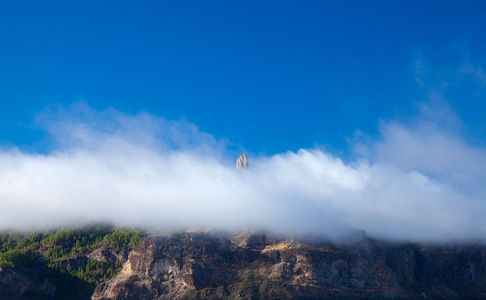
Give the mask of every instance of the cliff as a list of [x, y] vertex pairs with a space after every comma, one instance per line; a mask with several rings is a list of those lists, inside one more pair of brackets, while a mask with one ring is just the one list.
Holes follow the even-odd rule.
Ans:
[[318, 240], [297, 240], [273, 238], [262, 234], [244, 233], [233, 235], [218, 233], [186, 233], [144, 238], [131, 252], [122, 270], [116, 277], [97, 286], [91, 299], [195, 299], [245, 298], [250, 299], [294, 298], [305, 299], [327, 298], [382, 299], [455, 299], [486, 299], [486, 246], [480, 243], [464, 245], [444, 245], [398, 244], [361, 237], [351, 242], [342, 243]]

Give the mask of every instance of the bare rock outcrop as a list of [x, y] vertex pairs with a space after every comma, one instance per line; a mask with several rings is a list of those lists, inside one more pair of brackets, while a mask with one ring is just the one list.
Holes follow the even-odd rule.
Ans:
[[88, 260], [89, 259], [99, 261], [109, 262], [111, 264], [115, 264], [117, 260], [118, 261], [126, 261], [128, 257], [128, 255], [127, 251], [123, 250], [116, 249], [110, 248], [98, 248], [91, 252], [86, 256]]
[[341, 244], [328, 241], [306, 242], [289, 239], [272, 238], [262, 234], [240, 233], [231, 235], [210, 233], [190, 233], [186, 232], [163, 237], [152, 237], [144, 239], [139, 246], [133, 249], [120, 274], [113, 279], [98, 286], [92, 296], [92, 300], [109, 299], [178, 299], [263, 298], [267, 299], [294, 298], [318, 299], [322, 298], [371, 299], [395, 299], [400, 298], [415, 299], [486, 298], [486, 246], [479, 245], [440, 247], [409, 244], [396, 244], [372, 240], [365, 237], [352, 243]]
[[240, 155], [236, 162], [236, 169], [244, 169], [248, 168], [248, 159], [246, 155], [247, 154], [243, 154], [241, 155]]
[[55, 291], [55, 286], [46, 282], [47, 283], [39, 283], [33, 280], [24, 272], [18, 269], [7, 266], [0, 266], [0, 299], [39, 299], [35, 297], [38, 295], [48, 296], [52, 297]]

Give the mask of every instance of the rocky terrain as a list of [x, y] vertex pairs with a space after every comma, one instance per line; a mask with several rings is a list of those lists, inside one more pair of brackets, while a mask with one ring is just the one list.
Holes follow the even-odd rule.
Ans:
[[98, 284], [112, 278], [121, 270], [123, 265], [127, 260], [130, 249], [139, 244], [140, 239], [145, 235], [144, 231], [119, 228], [109, 225], [92, 225], [80, 227], [67, 228], [38, 232], [24, 232], [8, 231], [0, 232], [0, 299], [89, 299]]
[[310, 299], [326, 298], [341, 299], [486, 299], [486, 245], [479, 243], [465, 245], [436, 245], [400, 244], [374, 240], [363, 236], [347, 242], [333, 242], [318, 240], [299, 240], [272, 238], [263, 234], [243, 233], [233, 235], [218, 233], [191, 233], [185, 232], [168, 236], [150, 237], [143, 239], [138, 247], [133, 248], [121, 272], [112, 279], [97, 286], [91, 299], [237, 299], [283, 299], [287, 298]]
[[36, 298], [34, 297], [40, 295], [53, 296], [55, 288], [53, 284], [40, 283], [35, 281], [29, 276], [23, 272], [17, 269], [7, 266], [2, 266], [0, 269], [0, 299], [15, 299], [20, 298], [29, 297]]
[[486, 245], [479, 242], [457, 245], [446, 245], [395, 243], [371, 239], [362, 234], [340, 241], [331, 241], [316, 238], [296, 239], [247, 232], [233, 233], [209, 232], [182, 232], [164, 235], [148, 235], [141, 232], [107, 226], [64, 230], [49, 233], [17, 234], [3, 234], [0, 246], [0, 299], [254, 299], [471, 299], [486, 299]]

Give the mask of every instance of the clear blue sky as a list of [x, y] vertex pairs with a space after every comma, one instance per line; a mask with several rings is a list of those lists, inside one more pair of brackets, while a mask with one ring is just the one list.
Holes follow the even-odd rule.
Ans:
[[[0, 228], [62, 225], [77, 220], [111, 220], [117, 224], [185, 227], [266, 228], [279, 232], [336, 234], [349, 228], [359, 228], [376, 237], [415, 240], [486, 237], [486, 67], [486, 1], [263, 1], [161, 1], [38, 1], [0, 0]], [[249, 155], [249, 172], [235, 172], [234, 163], [243, 150]]]
[[0, 2], [0, 146], [25, 148], [31, 151], [46, 151], [41, 142], [45, 133], [34, 123], [34, 116], [51, 105], [67, 106], [81, 99], [97, 111], [111, 107], [129, 114], [143, 111], [170, 119], [186, 119], [217, 138], [226, 138], [253, 153], [270, 154], [319, 146], [340, 154], [348, 152], [348, 140], [357, 129], [372, 136], [377, 134], [380, 120], [396, 120], [404, 122], [416, 115], [421, 103], [430, 101], [430, 91], [438, 91], [446, 104], [465, 124], [468, 140], [482, 144], [486, 139], [486, 109], [484, 69], [486, 65], [486, 1], [86, 1], [17, 1], [5, 0]]

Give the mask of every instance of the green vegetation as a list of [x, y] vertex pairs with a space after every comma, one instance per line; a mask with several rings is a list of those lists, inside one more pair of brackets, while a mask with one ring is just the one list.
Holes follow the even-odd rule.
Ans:
[[105, 236], [105, 240], [107, 240], [110, 247], [122, 249], [127, 250], [129, 245], [138, 245], [141, 238], [145, 236], [145, 233], [141, 230], [124, 230], [122, 231], [117, 231], [112, 233]]
[[16, 268], [23, 269], [29, 266], [36, 265], [39, 260], [39, 256], [37, 252], [25, 250], [20, 250], [14, 249], [0, 254], [0, 266], [10, 266]]
[[104, 261], [88, 260], [86, 265], [75, 270], [70, 271], [64, 270], [59, 262], [48, 265], [48, 267], [43, 270], [42, 277], [45, 278], [49, 278], [49, 280], [58, 284], [54, 297], [62, 299], [83, 297], [92, 294], [96, 286], [100, 283], [110, 279], [117, 275], [123, 263], [122, 261], [117, 261], [114, 266], [108, 262]]
[[[138, 245], [141, 239], [147, 234], [143, 231], [138, 229], [117, 229], [109, 225], [92, 225], [37, 232], [24, 233], [20, 232], [0, 232], [0, 266], [8, 266], [22, 270], [31, 277], [31, 279], [40, 283], [46, 281], [56, 284], [55, 299], [79, 299], [91, 295], [98, 284], [114, 277], [121, 269], [124, 262], [119, 260], [114, 262], [92, 260], [88, 259], [75, 260], [77, 256], [84, 255], [98, 248], [111, 248], [117, 250], [127, 250], [134, 245]], [[69, 259], [75, 259], [74, 263], [67, 269], [67, 263]], [[23, 295], [41, 298], [36, 290], [34, 295]]]

